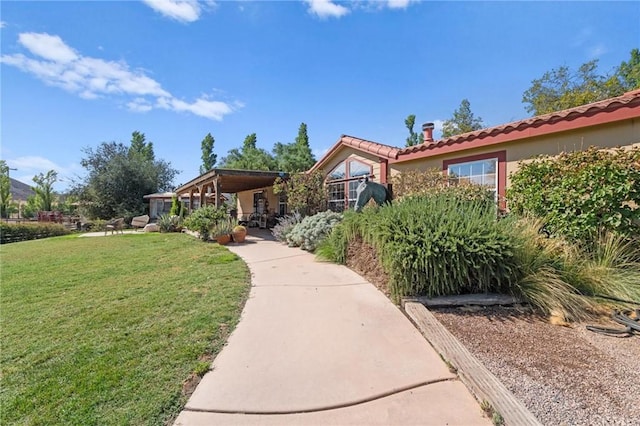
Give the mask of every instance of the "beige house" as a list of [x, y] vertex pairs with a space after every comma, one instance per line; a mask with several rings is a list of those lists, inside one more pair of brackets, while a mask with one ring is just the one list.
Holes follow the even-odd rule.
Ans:
[[[433, 123], [423, 125], [424, 143], [412, 147], [400, 148], [344, 134], [309, 171], [321, 170], [326, 177], [330, 210], [339, 211], [354, 207], [358, 180], [365, 176], [386, 185], [393, 175], [410, 170], [424, 170], [436, 168], [462, 181], [469, 181], [483, 185], [495, 192], [497, 200], [503, 202], [506, 189], [510, 182], [510, 175], [518, 169], [518, 163], [540, 155], [555, 155], [561, 152], [580, 150], [593, 146], [604, 148], [625, 147], [640, 147], [640, 90], [634, 90], [621, 96], [569, 109], [438, 140], [433, 139]], [[252, 225], [266, 226], [269, 219], [288, 213], [285, 199], [273, 193], [273, 183], [276, 178], [287, 176], [281, 172], [213, 169], [175, 190], [187, 199], [193, 208], [215, 202], [215, 193], [237, 193], [237, 219]]]
[[407, 148], [399, 148], [350, 136], [343, 135], [326, 154], [310, 170], [324, 170], [332, 209], [339, 210], [354, 206], [358, 179], [366, 175], [383, 184], [387, 183], [394, 174], [409, 170], [426, 170], [434, 167], [459, 179], [481, 184], [495, 191], [497, 199], [503, 200], [510, 181], [510, 175], [518, 169], [518, 162], [525, 161], [542, 154], [553, 155], [563, 152], [587, 149], [590, 145], [605, 148], [640, 146], [640, 90], [635, 90], [618, 97], [582, 106], [438, 140], [432, 140], [433, 124], [428, 123], [423, 126], [425, 143]]

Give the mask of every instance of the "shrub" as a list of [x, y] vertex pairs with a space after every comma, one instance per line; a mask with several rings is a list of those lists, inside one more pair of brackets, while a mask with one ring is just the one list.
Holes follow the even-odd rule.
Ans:
[[210, 235], [210, 230], [216, 223], [227, 219], [226, 209], [223, 207], [217, 209], [212, 205], [207, 205], [196, 210], [184, 220], [183, 225], [189, 230], [198, 232], [201, 239], [207, 241]]
[[330, 232], [332, 228], [342, 220], [342, 214], [330, 211], [325, 211], [314, 215], [306, 217], [299, 223], [295, 225], [287, 235], [286, 240], [290, 246], [299, 247], [305, 250], [313, 252], [321, 240], [325, 238]]
[[169, 214], [171, 216], [184, 216], [184, 207], [182, 203], [179, 199], [177, 195], [173, 195], [172, 199], [172, 203]]
[[560, 316], [567, 320], [578, 320], [590, 318], [596, 313], [601, 302], [598, 298], [603, 297], [635, 301], [640, 300], [640, 245], [619, 235], [608, 233], [600, 235], [590, 248], [586, 249], [558, 237], [549, 238], [542, 232], [543, 220], [527, 217], [526, 218], [504, 222], [504, 230], [512, 235], [515, 240], [514, 260], [517, 266], [512, 293], [524, 299], [544, 313]]
[[441, 170], [433, 168], [424, 171], [414, 170], [405, 171], [399, 174], [392, 176], [391, 180], [394, 199], [399, 200], [406, 197], [425, 195], [431, 195], [443, 193], [452, 194], [456, 194], [465, 199], [474, 200], [479, 200], [492, 199], [493, 194], [481, 186], [470, 183], [456, 183], [454, 186], [450, 181], [447, 175], [443, 174]]
[[55, 236], [65, 235], [71, 233], [65, 227], [59, 224], [43, 224], [39, 223], [11, 224], [0, 222], [0, 244], [24, 241], [29, 240], [40, 239]]
[[326, 209], [327, 208], [328, 194], [324, 181], [325, 177], [322, 171], [318, 170], [311, 173], [300, 173], [294, 174], [284, 179], [278, 177], [274, 183], [274, 194], [285, 194], [287, 198], [287, 203], [291, 211], [298, 212], [304, 215], [313, 215]]
[[302, 215], [296, 212], [296, 213], [278, 218], [277, 223], [272, 229], [271, 231], [275, 238], [279, 241], [283, 242], [287, 242], [287, 238], [293, 227], [302, 221]]
[[182, 217], [178, 216], [166, 214], [162, 214], [158, 219], [157, 223], [160, 229], [160, 232], [180, 232], [182, 229]]
[[390, 291], [397, 302], [402, 296], [425, 295], [431, 296], [507, 290], [511, 282], [514, 265], [512, 261], [513, 240], [501, 230], [495, 218], [495, 207], [492, 201], [468, 200], [453, 190], [437, 194], [415, 197], [406, 197], [390, 206], [384, 206], [377, 209], [365, 209], [361, 214], [345, 213], [343, 221], [322, 244], [320, 251], [321, 255], [344, 263], [348, 242], [358, 238], [375, 248], [385, 270], [390, 276]]
[[625, 235], [637, 234], [640, 229], [640, 158], [640, 148], [608, 150], [602, 150], [592, 147], [587, 150], [561, 154], [556, 157], [541, 156], [529, 163], [521, 163], [518, 171], [511, 176], [511, 186], [507, 193], [508, 204], [511, 211], [521, 215], [530, 214], [544, 219], [545, 227], [552, 233], [587, 245], [596, 240], [600, 232], [606, 230]]

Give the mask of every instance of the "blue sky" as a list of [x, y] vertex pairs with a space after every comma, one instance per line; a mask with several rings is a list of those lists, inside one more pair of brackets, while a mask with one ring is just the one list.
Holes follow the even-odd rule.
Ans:
[[74, 177], [84, 175], [80, 163], [83, 148], [111, 141], [129, 143], [133, 130], [141, 131], [154, 143], [155, 153], [181, 171], [175, 183], [183, 183], [199, 175], [200, 142], [209, 131], [214, 137], [218, 160], [252, 133], [257, 133], [259, 147], [271, 150], [275, 142], [292, 143], [301, 122], [307, 123], [311, 146], [317, 159], [344, 134], [403, 147], [407, 132], [403, 123], [407, 115], [415, 113], [417, 132], [422, 122], [447, 120], [465, 97], [470, 100], [472, 110], [488, 127], [528, 117], [521, 100], [532, 80], [563, 64], [575, 69], [587, 60], [598, 59], [600, 73], [608, 72], [628, 58], [630, 50], [640, 46], [640, 2], [430, 2], [399, 0], [342, 2], [322, 1], [52, 1], [4, 1], [0, 2], [1, 72], [1, 156], [13, 169], [11, 176], [31, 185], [32, 175], [55, 168], [62, 180], [56, 189], [64, 190]]

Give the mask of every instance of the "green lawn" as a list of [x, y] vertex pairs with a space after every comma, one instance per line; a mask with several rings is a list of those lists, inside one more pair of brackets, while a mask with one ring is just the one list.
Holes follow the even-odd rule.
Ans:
[[182, 393], [183, 384], [192, 372], [202, 372], [205, 358], [220, 351], [228, 333], [236, 324], [248, 293], [249, 274], [246, 265], [236, 256], [216, 244], [202, 242], [184, 234], [145, 234], [87, 238], [69, 236], [11, 244], [0, 246], [0, 313], [1, 361], [0, 424], [68, 424], [87, 425], [162, 424], [172, 421], [186, 401]]

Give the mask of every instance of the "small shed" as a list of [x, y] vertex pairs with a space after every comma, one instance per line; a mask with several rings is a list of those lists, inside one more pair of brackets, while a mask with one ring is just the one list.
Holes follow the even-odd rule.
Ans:
[[[159, 193], [150, 194], [143, 196], [143, 200], [144, 199], [149, 201], [149, 215], [150, 219], [154, 220], [158, 218], [163, 214], [169, 214], [171, 207], [173, 198], [177, 194], [173, 192], [163, 192]], [[180, 199], [183, 203], [188, 203], [189, 201], [188, 197], [181, 196]]]

